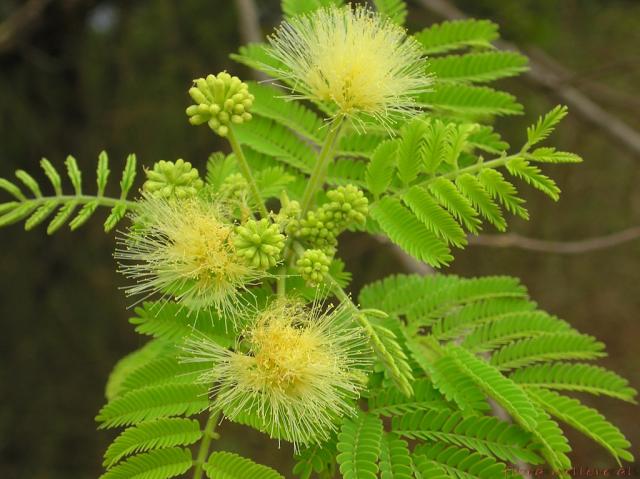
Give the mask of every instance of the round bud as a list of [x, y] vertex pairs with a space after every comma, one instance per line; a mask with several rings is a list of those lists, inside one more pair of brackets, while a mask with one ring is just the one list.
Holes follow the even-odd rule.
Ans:
[[201, 180], [197, 169], [192, 167], [191, 163], [179, 159], [175, 162], [167, 161], [159, 161], [155, 163], [152, 169], [145, 171], [148, 180], [143, 184], [143, 191], [155, 197], [168, 199], [173, 198], [183, 199], [195, 196], [203, 186], [203, 181]]
[[319, 249], [307, 249], [296, 263], [296, 266], [303, 279], [312, 286], [316, 286], [324, 280], [325, 276], [328, 272], [331, 259], [325, 252]]
[[241, 257], [253, 267], [265, 270], [276, 265], [281, 258], [281, 253], [284, 246], [285, 237], [280, 232], [278, 225], [270, 223], [268, 220], [264, 218], [260, 220], [249, 220], [244, 225], [236, 227], [233, 239], [233, 243], [236, 249], [236, 254]]
[[227, 136], [230, 124], [240, 124], [248, 121], [252, 118], [249, 112], [255, 97], [249, 93], [248, 86], [237, 77], [232, 76], [225, 72], [221, 72], [217, 76], [208, 75], [206, 79], [202, 78], [194, 80], [194, 86], [189, 89], [189, 94], [195, 103], [186, 110], [190, 123], [196, 125], [207, 123], [214, 132], [221, 136]]
[[243, 200], [247, 197], [249, 188], [247, 181], [241, 173], [235, 173], [226, 177], [222, 183], [219, 191], [221, 196], [224, 197], [237, 200]]
[[332, 213], [334, 218], [342, 223], [340, 226], [343, 230], [353, 224], [358, 225], [364, 224], [368, 211], [368, 200], [360, 189], [352, 185], [346, 185], [327, 192], [327, 196], [330, 201], [323, 206], [327, 211]]

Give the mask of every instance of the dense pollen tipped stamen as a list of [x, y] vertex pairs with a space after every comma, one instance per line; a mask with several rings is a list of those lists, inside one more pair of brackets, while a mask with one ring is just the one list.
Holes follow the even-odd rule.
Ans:
[[222, 312], [234, 312], [241, 304], [239, 293], [254, 281], [264, 276], [264, 272], [250, 265], [236, 253], [232, 238], [233, 226], [224, 220], [220, 207], [198, 198], [169, 201], [148, 196], [141, 204], [134, 219], [134, 227], [119, 240], [120, 247], [116, 251], [115, 256], [120, 265], [120, 271], [126, 276], [138, 282], [126, 290], [129, 295], [141, 295], [145, 297], [158, 293], [166, 297], [172, 297], [193, 311], [213, 307]]
[[422, 47], [401, 28], [389, 20], [363, 7], [348, 7], [335, 7], [320, 9], [309, 15], [296, 17], [286, 22], [269, 38], [273, 57], [285, 66], [274, 74], [290, 82], [296, 95], [310, 100], [333, 102], [338, 108], [338, 114], [357, 118], [360, 113], [375, 118], [385, 123], [393, 114], [410, 114], [420, 111], [414, 97], [428, 90], [433, 81], [426, 73], [427, 66]]
[[188, 342], [189, 361], [214, 363], [211, 371], [203, 376], [202, 381], [215, 384], [212, 388], [215, 403], [230, 420], [240, 419], [249, 412], [257, 414], [261, 421], [260, 428], [271, 435], [292, 441], [297, 446], [325, 441], [335, 429], [336, 418], [355, 413], [355, 401], [363, 385], [361, 368], [369, 364], [364, 339], [359, 330], [343, 324], [345, 311], [341, 308], [322, 315], [317, 309], [311, 310], [292, 300], [280, 300], [258, 314], [254, 322], [245, 332], [243, 340], [234, 351], [227, 350], [204, 338], [196, 338]]

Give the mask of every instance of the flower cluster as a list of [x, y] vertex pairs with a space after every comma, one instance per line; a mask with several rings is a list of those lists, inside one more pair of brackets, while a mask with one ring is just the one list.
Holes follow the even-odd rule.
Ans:
[[299, 202], [295, 200], [290, 200], [287, 194], [284, 192], [280, 199], [281, 207], [275, 219], [280, 226], [282, 230], [286, 231], [289, 225], [297, 222], [301, 214], [301, 206]]
[[[231, 127], [250, 120], [254, 98], [245, 83], [225, 72], [196, 80], [189, 93], [195, 104], [186, 108], [189, 120], [193, 125], [207, 124], [217, 135], [228, 137], [241, 173], [225, 172], [224, 180], [205, 188], [195, 168], [183, 161], [157, 163], [148, 171], [142, 200], [132, 217], [133, 227], [120, 238], [116, 255], [122, 273], [138, 282], [126, 291], [146, 298], [157, 293], [196, 312], [214, 308], [219, 316], [232, 319], [236, 336], [232, 349], [218, 343], [212, 337], [195, 334], [186, 340], [187, 362], [207, 363], [206, 372], [198, 379], [211, 387], [212, 407], [231, 420], [248, 423], [274, 437], [291, 441], [295, 447], [325, 442], [335, 432], [342, 417], [357, 413], [357, 399], [366, 382], [366, 372], [372, 363], [366, 335], [346, 306], [325, 310], [315, 302], [310, 308], [278, 286], [278, 297], [249, 307], [244, 303], [248, 287], [270, 277], [269, 270], [283, 260], [283, 249], [299, 258], [286, 266], [298, 272], [309, 286], [317, 286], [325, 280], [337, 248], [337, 236], [349, 227], [365, 224], [369, 202], [362, 191], [351, 184], [327, 191], [325, 203], [301, 216], [301, 205], [283, 196], [278, 215], [266, 211], [245, 157]], [[334, 104], [328, 108], [338, 116], [361, 120], [364, 115], [387, 123], [391, 114], [416, 111], [415, 96], [424, 91], [429, 83], [420, 47], [399, 27], [365, 8], [323, 8], [310, 15], [295, 17], [271, 38], [273, 56], [285, 65], [284, 76], [304, 98]], [[262, 206], [261, 219], [255, 219], [252, 208]]]
[[266, 269], [275, 266], [279, 259], [284, 246], [285, 238], [280, 232], [278, 225], [270, 223], [269, 220], [263, 218], [259, 221], [253, 220], [249, 220], [243, 225], [236, 228], [235, 232], [234, 243], [238, 255], [244, 258], [252, 267]]
[[248, 194], [248, 184], [246, 179], [239, 173], [232, 173], [224, 179], [220, 187], [219, 193], [221, 197], [232, 200], [238, 201], [242, 203], [246, 202]]
[[243, 82], [236, 76], [232, 76], [225, 72], [221, 72], [216, 76], [212, 75], [194, 80], [194, 86], [189, 91], [190, 96], [197, 103], [188, 107], [186, 111], [191, 124], [196, 125], [207, 123], [211, 129], [219, 135], [225, 137], [228, 133], [230, 123], [239, 124], [251, 120], [252, 116], [250, 110], [255, 96], [249, 93], [247, 84]]
[[346, 185], [327, 192], [328, 202], [322, 206], [327, 222], [327, 226], [331, 229], [338, 231], [342, 231], [352, 224], [359, 225], [364, 224], [368, 211], [368, 201], [363, 192], [353, 185]]
[[295, 237], [302, 239], [315, 248], [322, 249], [332, 257], [337, 241], [337, 236], [351, 225], [360, 225], [364, 223], [368, 210], [368, 200], [361, 190], [352, 185], [346, 185], [327, 192], [327, 202], [317, 209], [308, 213], [304, 218], [289, 223], [287, 232]]
[[283, 299], [273, 303], [255, 316], [242, 336], [242, 342], [233, 350], [226, 349], [206, 337], [192, 338], [187, 342], [187, 362], [206, 362], [212, 367], [200, 378], [205, 384], [213, 384], [211, 391], [214, 401], [213, 407], [220, 408], [229, 420], [239, 420], [249, 413], [255, 413], [260, 420], [259, 428], [272, 436], [289, 440], [297, 447], [327, 440], [336, 427], [337, 419], [356, 412], [355, 400], [364, 386], [362, 370], [371, 363], [361, 331], [353, 327], [347, 313], [341, 308], [323, 313], [319, 307], [309, 308], [292, 299]]
[[173, 201], [147, 196], [140, 204], [132, 218], [134, 224], [130, 231], [121, 237], [115, 255], [120, 264], [120, 271], [126, 276], [138, 282], [126, 290], [128, 295], [141, 295], [145, 298], [155, 293], [175, 299], [193, 311], [213, 307], [220, 311], [232, 311], [237, 309], [241, 300], [238, 293], [266, 275], [265, 269], [245, 260], [247, 255], [238, 255], [234, 240], [234, 228], [220, 205], [197, 197]]
[[176, 162], [166, 161], [160, 161], [156, 162], [151, 170], [146, 170], [147, 179], [143, 186], [143, 191], [157, 198], [177, 198], [182, 199], [195, 196], [203, 186], [203, 182], [200, 178], [198, 170], [189, 163], [179, 158]]
[[307, 249], [301, 256], [296, 263], [296, 266], [302, 277], [309, 285], [316, 286], [322, 282], [329, 270], [331, 259], [324, 251], [317, 249]]
[[336, 114], [354, 118], [365, 115], [387, 124], [389, 115], [415, 113], [419, 109], [416, 99], [418, 95], [429, 90], [433, 80], [425, 73], [427, 66], [422, 47], [401, 28], [385, 17], [362, 7], [345, 6], [318, 9], [313, 13], [288, 19], [269, 39], [273, 58], [284, 67], [272, 73], [288, 82], [296, 95], [303, 98], [333, 104], [337, 110]]

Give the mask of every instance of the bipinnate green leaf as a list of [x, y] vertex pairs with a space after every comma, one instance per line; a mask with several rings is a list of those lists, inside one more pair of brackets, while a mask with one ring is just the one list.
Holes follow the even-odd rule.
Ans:
[[527, 392], [538, 404], [550, 414], [584, 434], [607, 450], [620, 464], [620, 459], [632, 462], [635, 456], [628, 450], [632, 446], [619, 429], [608, 421], [596, 410], [586, 406], [575, 399], [564, 396], [555, 392], [538, 388], [528, 388]]
[[589, 364], [560, 362], [553, 362], [533, 365], [517, 369], [510, 375], [511, 379], [524, 386], [532, 386], [547, 389], [583, 392], [592, 394], [609, 396], [636, 404], [635, 398], [637, 391], [631, 387], [626, 379], [611, 371], [599, 366]]
[[491, 42], [498, 38], [498, 26], [493, 22], [486, 20], [465, 19], [465, 20], [446, 21], [441, 23], [436, 24], [423, 30], [415, 35], [417, 40], [421, 43], [426, 53], [430, 55], [450, 51], [463, 49], [468, 47], [479, 48], [491, 48]]
[[20, 188], [11, 182], [3, 178], [0, 178], [0, 189], [4, 190], [8, 193], [13, 196], [19, 201], [25, 201], [26, 199]]
[[433, 410], [424, 410], [393, 417], [392, 430], [401, 436], [411, 439], [418, 439], [435, 442], [442, 442], [471, 449], [490, 456], [494, 456], [504, 461], [515, 463], [519, 461], [524, 461], [530, 464], [539, 464], [543, 461], [536, 452], [531, 433], [519, 427], [492, 416], [465, 416], [459, 412], [446, 409]]
[[398, 140], [387, 140], [379, 145], [374, 152], [366, 171], [366, 180], [368, 189], [376, 198], [386, 191], [392, 181], [397, 159], [396, 157], [398, 145]]
[[36, 198], [42, 197], [42, 192], [39, 185], [35, 179], [31, 175], [25, 171], [20, 169], [15, 172], [16, 177], [21, 180], [23, 184], [27, 187]]
[[412, 462], [407, 442], [400, 438], [396, 434], [390, 433], [384, 433], [381, 442], [381, 451], [379, 464], [380, 472], [380, 479], [413, 479]]
[[104, 466], [110, 468], [124, 457], [129, 455], [156, 449], [178, 446], [188, 446], [198, 441], [202, 436], [199, 423], [196, 419], [174, 418], [161, 418], [131, 427], [122, 432], [111, 444], [104, 455]]
[[429, 59], [429, 71], [433, 73], [438, 81], [472, 83], [481, 83], [493, 81], [498, 79], [517, 75], [526, 70], [528, 61], [526, 57], [519, 53], [510, 51], [485, 51], [487, 52], [470, 53], [463, 55], [451, 55]]
[[445, 242], [427, 228], [410, 210], [403, 206], [398, 199], [390, 197], [385, 197], [371, 205], [371, 215], [377, 222], [390, 239], [413, 257], [435, 267], [446, 265], [453, 259]]
[[389, 417], [424, 410], [438, 410], [449, 409], [451, 405], [434, 387], [431, 381], [425, 378], [419, 378], [412, 383], [413, 395], [408, 396], [394, 388], [384, 388], [377, 391], [368, 398], [368, 411], [371, 413]]
[[110, 173], [109, 166], [109, 162], [108, 155], [105, 151], [101, 151], [98, 158], [98, 162], [96, 180], [98, 188], [98, 196], [103, 196], [104, 194]]
[[538, 119], [538, 121], [533, 125], [527, 128], [527, 145], [532, 146], [546, 139], [553, 131], [555, 127], [568, 113], [568, 107], [559, 104], [546, 114]]
[[411, 384], [414, 378], [407, 357], [398, 341], [398, 339], [393, 331], [383, 326], [369, 322], [366, 318], [361, 318], [359, 322], [364, 329], [368, 337], [370, 345], [388, 376], [399, 390], [406, 396], [413, 396], [413, 391]]
[[66, 173], [73, 189], [71, 193], [65, 193], [61, 176], [51, 162], [43, 157], [40, 164], [53, 189], [53, 194], [45, 193], [36, 179], [24, 170], [17, 170], [15, 174], [18, 180], [27, 188], [29, 196], [24, 193], [18, 185], [4, 178], [0, 178], [0, 189], [4, 190], [17, 200], [0, 204], [0, 228], [25, 219], [25, 230], [31, 230], [53, 216], [47, 227], [47, 233], [52, 234], [68, 223], [71, 230], [76, 230], [91, 218], [100, 206], [112, 207], [112, 212], [106, 222], [106, 229], [110, 230], [123, 218], [131, 204], [127, 199], [127, 195], [132, 187], [136, 172], [135, 155], [129, 155], [121, 183], [122, 191], [119, 199], [104, 197], [109, 175], [108, 158], [104, 151], [99, 154], [96, 176], [97, 193], [93, 196], [82, 191], [82, 173], [75, 158], [70, 155], [65, 159]]
[[373, 0], [376, 10], [398, 25], [404, 25], [408, 12], [405, 0]]
[[48, 159], [42, 158], [40, 164], [46, 175], [49, 179], [54, 189], [56, 195], [60, 196], [63, 194], [62, 189], [62, 183], [61, 178], [59, 174], [55, 168]]
[[416, 185], [410, 188], [405, 195], [403, 199], [419, 220], [432, 232], [442, 239], [455, 246], [461, 247], [467, 244], [465, 232], [449, 212], [445, 210], [429, 192], [425, 188]]
[[340, 467], [340, 471], [344, 479], [376, 479], [379, 471], [378, 461], [381, 453], [381, 443], [383, 432], [382, 421], [376, 416], [360, 412], [355, 418], [346, 420], [342, 425], [338, 440], [337, 448], [339, 452], [336, 459]]
[[[495, 479], [501, 477], [505, 477], [507, 473], [505, 464], [497, 461], [492, 457], [460, 447], [448, 445], [441, 442], [419, 445], [414, 451], [414, 460], [419, 471], [428, 468], [436, 466], [436, 474], [427, 477], [442, 477], [438, 470], [444, 470], [447, 477], [470, 479]], [[510, 475], [516, 478], [521, 477], [516, 474]]]
[[336, 440], [335, 437], [321, 444], [312, 445], [302, 450], [294, 456], [296, 463], [292, 472], [300, 479], [310, 479], [313, 473], [320, 474], [328, 472], [334, 464], [336, 453]]
[[497, 369], [484, 360], [477, 357], [463, 348], [456, 346], [448, 346], [447, 351], [454, 359], [463, 372], [467, 375], [484, 391], [486, 395], [494, 400], [504, 408], [518, 424], [522, 425], [528, 431], [536, 428], [538, 414], [530, 399], [522, 388], [504, 375]]
[[76, 195], [82, 195], [82, 176], [76, 160], [73, 156], [69, 155], [66, 160], [65, 164], [67, 168], [67, 172], [70, 180], [72, 184]]
[[131, 457], [126, 461], [112, 468], [100, 477], [100, 479], [167, 479], [179, 476], [183, 474], [191, 468], [193, 463], [191, 451], [189, 449], [173, 448], [168, 448], [157, 450]]
[[425, 107], [439, 112], [464, 116], [478, 117], [488, 115], [504, 116], [519, 115], [523, 113], [523, 107], [513, 95], [484, 86], [475, 86], [459, 84], [451, 84], [441, 83], [432, 92], [422, 93], [419, 100]]
[[190, 416], [203, 411], [209, 406], [207, 387], [200, 384], [174, 384], [168, 383], [134, 390], [113, 399], [102, 408], [96, 418], [100, 424], [100, 428], [108, 428], [138, 424], [144, 421], [165, 417], [180, 416]]
[[249, 459], [230, 452], [216, 451], [211, 454], [208, 460], [203, 467], [209, 479], [284, 479], [284, 476], [272, 469], [266, 466], [258, 464]]
[[425, 135], [427, 130], [428, 124], [420, 118], [416, 118], [405, 125], [402, 129], [397, 148], [397, 164], [398, 178], [407, 185], [417, 178], [422, 161], [424, 144], [425, 144]]

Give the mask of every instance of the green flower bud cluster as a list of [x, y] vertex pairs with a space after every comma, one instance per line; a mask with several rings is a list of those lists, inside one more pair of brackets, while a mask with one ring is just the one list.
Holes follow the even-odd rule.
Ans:
[[292, 220], [287, 227], [287, 233], [297, 238], [304, 240], [311, 245], [332, 254], [337, 244], [337, 235], [341, 232], [331, 228], [330, 222], [323, 208], [316, 209], [318, 210], [308, 212], [305, 218], [297, 220]]
[[327, 192], [327, 197], [329, 201], [323, 205], [326, 215], [336, 228], [342, 231], [352, 224], [361, 225], [365, 223], [368, 212], [368, 200], [360, 189], [352, 185], [346, 185]]
[[322, 282], [329, 270], [329, 266], [331, 262], [331, 258], [323, 251], [318, 249], [307, 249], [295, 264], [302, 277], [310, 286], [315, 286]]
[[306, 240], [310, 244], [332, 254], [337, 244], [337, 236], [352, 224], [364, 224], [368, 210], [368, 200], [361, 190], [352, 185], [346, 185], [327, 192], [327, 197], [329, 201], [314, 211], [309, 212], [303, 219], [293, 221], [288, 225], [287, 232], [295, 237]]
[[236, 249], [236, 253], [254, 267], [263, 269], [267, 269], [276, 265], [280, 258], [281, 253], [284, 246], [285, 238], [280, 232], [278, 225], [270, 223], [268, 220], [264, 218], [260, 220], [249, 220], [244, 225], [236, 227], [233, 242]]
[[249, 186], [243, 175], [239, 173], [233, 173], [225, 178], [220, 187], [220, 195], [229, 199], [244, 200], [248, 191]]
[[280, 196], [280, 200], [281, 206], [279, 212], [275, 215], [274, 219], [280, 226], [281, 230], [286, 231], [289, 224], [293, 221], [297, 221], [301, 213], [301, 206], [299, 202], [294, 200], [290, 200], [286, 192], [284, 190]]
[[154, 164], [153, 169], [145, 171], [148, 180], [143, 185], [143, 191], [157, 198], [174, 198], [183, 199], [195, 196], [203, 186], [203, 182], [200, 178], [198, 170], [192, 167], [191, 163], [179, 159], [175, 162], [167, 161], [159, 161]]
[[189, 89], [189, 94], [196, 104], [188, 107], [186, 111], [191, 124], [196, 125], [207, 123], [211, 129], [219, 135], [225, 137], [228, 133], [230, 123], [239, 124], [251, 120], [252, 116], [250, 110], [254, 100], [254, 96], [248, 92], [248, 85], [235, 76], [231, 76], [226, 72], [221, 72], [216, 76], [212, 75], [194, 80], [194, 86]]

